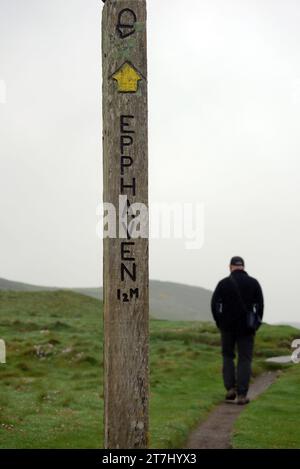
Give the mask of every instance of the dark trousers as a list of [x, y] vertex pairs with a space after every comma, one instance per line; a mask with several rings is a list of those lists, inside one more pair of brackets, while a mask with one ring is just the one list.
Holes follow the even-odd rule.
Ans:
[[[228, 390], [236, 387], [238, 395], [246, 395], [248, 391], [251, 375], [251, 368], [254, 344], [254, 334], [246, 335], [239, 335], [233, 331], [222, 331], [221, 330], [223, 363], [223, 376], [225, 388]], [[235, 358], [235, 350], [237, 347], [238, 355], [237, 369], [236, 370], [234, 360]]]

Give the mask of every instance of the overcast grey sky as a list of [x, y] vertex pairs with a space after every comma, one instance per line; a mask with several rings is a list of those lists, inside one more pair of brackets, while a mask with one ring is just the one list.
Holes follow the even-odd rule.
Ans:
[[[267, 321], [299, 320], [298, 273], [300, 234], [299, 206], [300, 150], [299, 124], [300, 110], [300, 1], [294, 0], [148, 0], [149, 95], [150, 99], [150, 196], [154, 202], [202, 202], [205, 206], [205, 243], [200, 251], [186, 251], [183, 241], [151, 241], [150, 278], [193, 284], [213, 289], [220, 278], [226, 275], [229, 258], [233, 255], [245, 256], [248, 272], [259, 279], [265, 291]], [[102, 2], [94, 0], [0, 0], [0, 80], [5, 80], [7, 87], [7, 104], [0, 104], [0, 148], [1, 226], [0, 277], [38, 284], [64, 286], [94, 286], [102, 283], [102, 245], [96, 234], [96, 207], [102, 196], [100, 25]]]

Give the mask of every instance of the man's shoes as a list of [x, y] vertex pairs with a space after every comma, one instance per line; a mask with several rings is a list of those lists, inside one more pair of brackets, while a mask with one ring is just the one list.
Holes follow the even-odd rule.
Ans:
[[249, 403], [250, 401], [250, 399], [245, 395], [239, 395], [237, 400], [237, 404], [240, 405], [245, 405]]
[[226, 394], [225, 399], [227, 401], [234, 401], [236, 398], [236, 391], [233, 387], [232, 389], [228, 390]]

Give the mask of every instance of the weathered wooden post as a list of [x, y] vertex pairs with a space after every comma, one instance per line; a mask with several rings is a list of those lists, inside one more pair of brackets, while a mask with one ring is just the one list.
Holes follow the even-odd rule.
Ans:
[[[104, 350], [105, 448], [144, 448], [148, 447], [148, 402], [149, 398], [148, 381], [148, 335], [149, 311], [148, 236], [137, 238], [126, 228], [125, 235], [118, 233], [117, 238], [104, 237]], [[117, 228], [121, 223], [119, 209], [120, 196], [127, 197], [126, 219], [131, 220], [135, 217], [131, 211], [133, 204], [140, 203], [148, 207], [148, 135], [146, 17], [146, 0], [106, 0], [103, 10], [102, 21], [103, 99], [103, 126], [104, 202], [113, 204], [117, 211]]]

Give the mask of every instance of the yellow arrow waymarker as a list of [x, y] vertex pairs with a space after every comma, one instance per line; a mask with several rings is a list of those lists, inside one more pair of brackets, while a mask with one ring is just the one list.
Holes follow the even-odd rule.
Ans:
[[117, 81], [118, 85], [118, 91], [123, 93], [130, 92], [135, 93], [138, 89], [138, 82], [144, 78], [138, 73], [134, 67], [127, 62], [125, 62], [112, 76], [113, 79]]

